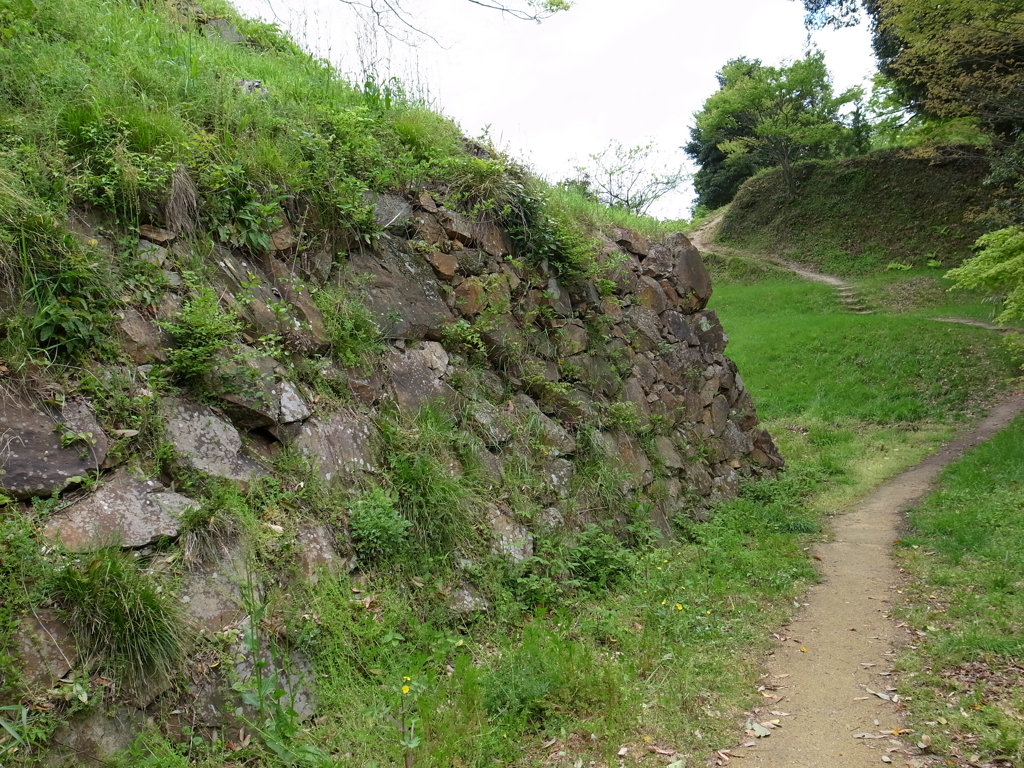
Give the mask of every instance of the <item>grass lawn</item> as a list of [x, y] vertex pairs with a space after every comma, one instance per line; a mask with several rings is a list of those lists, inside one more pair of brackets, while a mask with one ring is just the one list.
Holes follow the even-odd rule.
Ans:
[[921, 636], [903, 655], [900, 664], [903, 673], [901, 686], [914, 729], [930, 734], [937, 750], [980, 765], [1000, 759], [1016, 765], [1024, 761], [1024, 587], [1024, 418], [1019, 418], [995, 438], [971, 451], [943, 473], [939, 489], [908, 515], [911, 532], [902, 542], [898, 553], [912, 580], [907, 596], [906, 619]]

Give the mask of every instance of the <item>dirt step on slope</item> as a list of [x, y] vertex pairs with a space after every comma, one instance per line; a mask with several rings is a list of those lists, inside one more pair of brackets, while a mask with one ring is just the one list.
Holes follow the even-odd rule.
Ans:
[[776, 265], [810, 281], [825, 284], [834, 288], [841, 304], [850, 312], [856, 314], [872, 314], [873, 310], [864, 304], [859, 295], [856, 287], [838, 277], [821, 273], [774, 255], [750, 253], [713, 243], [714, 237], [723, 214], [717, 214], [691, 234], [691, 242], [699, 251], [727, 255], [736, 255], [759, 259]]

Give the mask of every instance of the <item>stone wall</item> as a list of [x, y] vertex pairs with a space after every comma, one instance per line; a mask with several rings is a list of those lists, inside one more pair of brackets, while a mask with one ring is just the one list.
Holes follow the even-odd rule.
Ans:
[[[163, 270], [168, 288], [156, 306], [124, 308], [117, 320], [118, 341], [124, 354], [118, 372], [134, 383], [133, 397], [154, 399], [162, 440], [174, 448], [175, 463], [158, 477], [142, 477], [134, 429], [105, 434], [88, 399], [73, 390], [59, 405], [32, 386], [8, 384], [0, 393], [0, 492], [19, 500], [62, 494], [67, 502], [40, 527], [41, 538], [72, 553], [86, 553], [112, 543], [143, 554], [168, 545], [182, 549], [182, 513], [200, 504], [175, 490], [177, 475], [186, 472], [246, 485], [266, 472], [275, 454], [287, 445], [307, 457], [325, 484], [344, 490], [373, 479], [382, 460], [377, 432], [382, 409], [411, 414], [429, 404], [452, 410], [479, 447], [479, 463], [489, 470], [494, 498], [481, 511], [491, 552], [516, 562], [532, 554], [535, 537], [590, 521], [573, 503], [578, 458], [585, 452], [602, 454], [618, 471], [623, 496], [650, 503], [652, 523], [670, 538], [673, 518], [705, 516], [714, 500], [733, 497], [742, 479], [771, 473], [783, 465], [735, 366], [725, 355], [727, 337], [714, 311], [706, 309], [712, 285], [697, 251], [681, 233], [654, 242], [622, 228], [597, 236], [601, 262], [615, 266], [603, 279], [564, 276], [551, 265], [514, 257], [510, 237], [493, 224], [447, 210], [423, 191], [407, 198], [379, 197], [374, 201], [385, 232], [375, 247], [357, 247], [341, 258], [308, 242], [288, 225], [273, 236], [273, 252], [258, 257], [217, 247], [209, 264], [221, 301], [234, 307], [246, 326], [237, 348], [218, 365], [200, 396], [193, 390], [155, 396], [146, 383], [154, 368], [166, 362], [173, 342], [157, 322], [177, 320], [187, 293], [177, 266], [193, 247], [170, 231], [143, 227], [136, 255]], [[159, 712], [213, 728], [231, 723], [235, 711], [220, 673], [193, 663], [186, 683], [117, 697], [116, 719], [90, 715], [60, 734], [69, 751], [99, 756], [125, 744], [121, 730]], [[229, 540], [184, 573], [177, 597], [195, 631], [212, 635], [244, 628], [247, 620], [241, 586], [252, 581], [241, 542]], [[27, 688], [38, 697], [84, 664], [57, 609], [24, 618], [17, 642]], [[341, 289], [370, 309], [387, 343], [369, 366], [347, 366], [332, 353], [332, 337], [312, 295], [323, 285]], [[295, 573], [305, 580], [358, 568], [343, 524], [304, 520], [276, 532], [296, 558]], [[536, 503], [545, 511], [532, 520], [519, 519], [503, 501], [504, 466], [517, 449], [512, 436], [527, 422], [536, 430], [543, 448]], [[343, 397], [327, 404], [295, 371], [312, 358]], [[313, 711], [303, 659], [292, 658], [285, 679], [305, 715]], [[471, 614], [487, 607], [471, 581], [462, 580], [451, 596], [452, 611]], [[239, 646], [236, 674], [244, 679], [255, 663]], [[256, 345], [269, 334], [281, 341], [275, 356]], [[73, 223], [81, 235], [103, 242], [102, 232]]]

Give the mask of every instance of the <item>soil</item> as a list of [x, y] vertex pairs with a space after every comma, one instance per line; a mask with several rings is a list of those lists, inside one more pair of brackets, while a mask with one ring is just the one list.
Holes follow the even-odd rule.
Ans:
[[[1016, 392], [1000, 402], [978, 426], [954, 440], [932, 456], [880, 486], [851, 509], [837, 513], [832, 520], [830, 540], [814, 547], [811, 554], [819, 563], [821, 582], [809, 590], [798, 616], [777, 634], [777, 646], [770, 654], [759, 688], [765, 703], [749, 713], [742, 745], [713, 755], [711, 765], [741, 764], [750, 768], [864, 768], [886, 763], [901, 766], [921, 766], [947, 763], [901, 738], [901, 707], [892, 676], [892, 665], [899, 646], [909, 640], [908, 630], [893, 619], [893, 607], [900, 599], [901, 574], [891, 552], [905, 525], [904, 512], [928, 492], [941, 470], [974, 446], [992, 437], [1024, 410], [1024, 393]], [[850, 287], [841, 280], [772, 258], [774, 262], [810, 279], [842, 289]], [[698, 249], [708, 250], [709, 230], [718, 222], [711, 222], [692, 238]], [[960, 322], [955, 318], [942, 318], [946, 322]]]
[[821, 583], [811, 588], [799, 616], [779, 633], [778, 645], [767, 662], [768, 671], [762, 680], [765, 705], [751, 713], [751, 722], [767, 723], [771, 737], [746, 739], [755, 746], [731, 750], [736, 756], [745, 755], [744, 765], [753, 768], [856, 768], [879, 765], [885, 755], [896, 765], [929, 765], [932, 758], [897, 737], [901, 724], [899, 698], [892, 688], [891, 667], [897, 648], [910, 637], [892, 618], [892, 608], [899, 599], [901, 576], [890, 552], [904, 525], [903, 512], [926, 494], [940, 471], [970, 448], [990, 438], [1024, 410], [1024, 394], [1017, 393], [1003, 400], [978, 427], [953, 441], [926, 460], [884, 484], [850, 510], [833, 518], [832, 539], [813, 548], [813, 556], [820, 562]]

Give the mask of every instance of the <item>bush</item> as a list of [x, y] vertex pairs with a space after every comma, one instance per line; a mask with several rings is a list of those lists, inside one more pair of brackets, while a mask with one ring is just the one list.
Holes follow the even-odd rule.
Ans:
[[177, 347], [169, 352], [170, 369], [184, 381], [194, 381], [212, 372], [218, 353], [230, 345], [241, 328], [239, 321], [221, 308], [218, 296], [212, 288], [203, 287], [185, 302], [177, 322], [164, 322], [159, 325], [174, 338]]
[[352, 293], [351, 289], [333, 285], [321, 288], [314, 295], [314, 300], [322, 314], [334, 357], [344, 365], [369, 371], [373, 362], [384, 350], [381, 331], [365, 303]]
[[168, 678], [184, 654], [188, 637], [180, 608], [171, 595], [164, 591], [140, 570], [133, 558], [113, 546], [88, 555], [75, 565], [70, 566], [53, 577], [51, 593], [62, 605], [77, 642], [87, 656], [97, 660], [103, 672], [122, 675], [130, 689], [148, 681]]
[[602, 700], [600, 689], [609, 685], [609, 679], [590, 650], [580, 643], [559, 635], [538, 624], [525, 626], [521, 644], [506, 655], [484, 678], [484, 706], [491, 717], [505, 719], [520, 727], [543, 725], [549, 728], [554, 724], [550, 721], [563, 711], [585, 712], [589, 704]]
[[402, 551], [407, 543], [409, 530], [411, 523], [400, 515], [396, 508], [396, 498], [393, 493], [376, 486], [364, 495], [353, 504], [349, 521], [349, 529], [357, 555], [367, 563], [380, 562], [394, 557]]
[[592, 588], [602, 589], [611, 585], [630, 570], [634, 564], [634, 555], [612, 535], [593, 524], [584, 529], [578, 536], [574, 545], [566, 555], [570, 573], [576, 579]]

